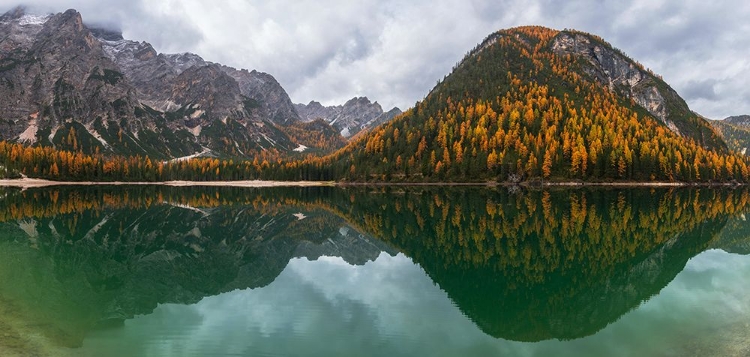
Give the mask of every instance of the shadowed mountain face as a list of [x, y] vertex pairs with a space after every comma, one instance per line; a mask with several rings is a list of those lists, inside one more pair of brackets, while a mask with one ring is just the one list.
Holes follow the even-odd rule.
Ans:
[[487, 334], [500, 338], [524, 341], [577, 338], [593, 334], [661, 291], [682, 269], [690, 258], [711, 247], [739, 253], [748, 245], [747, 224], [741, 219], [750, 199], [747, 191], [681, 189], [540, 191], [514, 193], [488, 188], [295, 188], [271, 189], [132, 187], [90, 187], [85, 190], [71, 188], [0, 191], [0, 305], [11, 306], [26, 323], [62, 346], [79, 346], [89, 330], [117, 324], [140, 314], [149, 314], [160, 303], [192, 304], [205, 297], [237, 289], [260, 288], [272, 283], [293, 257], [339, 256], [352, 265], [376, 259], [381, 252], [407, 254], [452, 299], [460, 310]]

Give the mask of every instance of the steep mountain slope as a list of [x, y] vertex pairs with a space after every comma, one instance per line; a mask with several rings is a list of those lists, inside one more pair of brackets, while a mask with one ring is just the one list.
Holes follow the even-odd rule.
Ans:
[[560, 56], [573, 55], [585, 63], [581, 68], [588, 76], [621, 96], [632, 100], [666, 125], [673, 131], [686, 137], [693, 139], [707, 148], [724, 148], [724, 143], [708, 129], [705, 120], [692, 113], [683, 99], [668, 85], [661, 78], [626, 56], [598, 37], [588, 34], [572, 31], [564, 31], [555, 36], [550, 45], [553, 52]]
[[[173, 111], [183, 106], [201, 101], [211, 102], [206, 96], [219, 96], [224, 94], [226, 103], [201, 103], [213, 105], [218, 111], [217, 115], [231, 116], [233, 108], [247, 109], [249, 115], [255, 119], [267, 118], [277, 124], [288, 124], [299, 119], [292, 103], [285, 91], [271, 75], [255, 71], [239, 70], [206, 61], [199, 56], [191, 53], [173, 54], [160, 54], [148, 43], [123, 39], [120, 33], [94, 28], [95, 35], [102, 41], [103, 49], [110, 58], [122, 68], [125, 75], [133, 84], [144, 102], [155, 109], [163, 111]], [[186, 95], [183, 91], [186, 87], [184, 82], [203, 79], [200, 72], [187, 72], [192, 67], [200, 69], [207, 67], [211, 74], [205, 77], [215, 80], [225, 74], [223, 82], [236, 82], [237, 94], [232, 86], [209, 89], [209, 93], [202, 93], [204, 97]]]
[[[0, 93], [7, 99], [0, 104], [1, 132], [2, 139], [18, 139], [25, 142], [53, 145], [63, 148], [91, 151], [126, 146], [130, 143], [133, 150], [138, 146], [129, 133], [137, 133], [156, 121], [156, 117], [149, 115], [139, 103], [135, 92], [123, 77], [116, 64], [109, 60], [96, 40], [85, 27], [79, 14], [73, 10], [60, 14], [42, 17], [25, 14], [20, 7], [0, 17], [0, 33], [11, 35], [3, 38], [0, 55], [0, 80], [4, 84], [0, 89]], [[155, 147], [141, 147], [141, 152], [147, 153]], [[175, 149], [194, 150], [179, 146]], [[112, 139], [118, 134], [118, 140]]]
[[302, 121], [311, 121], [320, 118], [324, 120], [341, 132], [342, 137], [349, 138], [356, 136], [359, 132], [373, 128], [390, 120], [402, 112], [400, 109], [395, 107], [385, 113], [380, 104], [376, 102], [372, 102], [366, 97], [357, 97], [347, 101], [344, 105], [330, 106], [323, 106], [320, 102], [312, 101], [307, 104], [295, 104], [295, 107]]
[[201, 152], [220, 156], [251, 157], [261, 154], [272, 157], [291, 152], [299, 145], [316, 146], [315, 142], [297, 143], [285, 133], [285, 128], [299, 122], [299, 116], [285, 91], [271, 75], [254, 71], [240, 70], [205, 61], [195, 54], [158, 54], [149, 43], [124, 40], [120, 33], [99, 29], [89, 29], [75, 10], [53, 15], [39, 16], [28, 14], [20, 6], [0, 17], [0, 93], [10, 100], [0, 102], [0, 139], [13, 140], [87, 153], [136, 154], [160, 158], [174, 158]]
[[746, 162], [730, 153], [721, 139], [707, 122], [691, 112], [685, 103], [667, 84], [596, 36], [574, 31], [558, 31], [540, 27], [520, 27], [492, 34], [472, 51], [416, 107], [336, 154], [316, 164], [321, 168], [332, 166], [333, 177], [345, 176], [352, 180], [507, 180], [516, 181], [533, 178], [560, 180], [654, 180], [685, 181], [746, 179], [749, 175]]
[[746, 115], [741, 116], [734, 116], [726, 118], [723, 120], [709, 120], [709, 123], [719, 132], [730, 149], [747, 156], [750, 145], [750, 116]]

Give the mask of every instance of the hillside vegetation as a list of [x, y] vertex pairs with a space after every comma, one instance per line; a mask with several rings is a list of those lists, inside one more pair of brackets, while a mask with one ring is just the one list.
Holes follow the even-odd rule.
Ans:
[[465, 57], [421, 102], [386, 124], [354, 138], [342, 149], [325, 157], [316, 156], [343, 144], [341, 139], [328, 139], [326, 130], [312, 130], [326, 123], [316, 122], [296, 126], [288, 133], [299, 142], [324, 149], [285, 158], [264, 152], [250, 160], [199, 159], [173, 162], [153, 161], [147, 157], [109, 157], [44, 149], [29, 149], [14, 143], [0, 146], [0, 163], [9, 170], [33, 176], [57, 179], [132, 180], [223, 180], [252, 179], [402, 182], [567, 181], [616, 181], [747, 182], [750, 177], [747, 158], [730, 150], [707, 121], [691, 112], [683, 100], [661, 79], [596, 36], [574, 31], [558, 31], [540, 27], [520, 27], [492, 34]]
[[[745, 160], [729, 152], [708, 123], [691, 113], [680, 122], [682, 137], [633, 101], [602, 85], [590, 74], [589, 63], [577, 55], [559, 55], [550, 49], [552, 40], [562, 32], [539, 27], [521, 27], [493, 34], [469, 54], [424, 100], [398, 118], [365, 136], [334, 155], [311, 165], [325, 171], [330, 170], [331, 177], [345, 177], [350, 180], [464, 181], [495, 180], [501, 181], [540, 178], [551, 180], [657, 180], [677, 181], [746, 180], [749, 174]], [[591, 35], [587, 35], [599, 46], [611, 46]], [[658, 77], [648, 78], [659, 85], [664, 83]], [[667, 108], [681, 103], [667, 102]]]

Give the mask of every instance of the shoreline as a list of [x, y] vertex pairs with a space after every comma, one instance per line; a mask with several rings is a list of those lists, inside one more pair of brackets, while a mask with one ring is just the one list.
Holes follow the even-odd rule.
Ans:
[[198, 186], [213, 187], [245, 187], [252, 188], [275, 187], [306, 187], [329, 186], [335, 186], [335, 183], [331, 181], [267, 181], [257, 180], [235, 181], [176, 181], [142, 182], [110, 181], [105, 182], [99, 181], [56, 181], [41, 179], [24, 178], [20, 179], [0, 179], [0, 187], [34, 188], [39, 187], [68, 186], [146, 186], [150, 185], [159, 186], [186, 187]]
[[550, 182], [542, 183], [522, 182], [518, 183], [496, 182], [413, 182], [373, 182], [369, 183], [359, 182], [336, 182], [335, 186], [468, 186], [509, 187], [542, 188], [543, 187], [600, 187], [692, 187], [737, 186], [743, 186], [746, 184], [724, 183], [695, 183], [673, 182]]
[[517, 184], [502, 182], [402, 182], [346, 182], [324, 181], [280, 181], [258, 180], [230, 181], [171, 181], [149, 182], [105, 181], [58, 181], [30, 178], [23, 178], [19, 179], [0, 179], [0, 187], [34, 188], [38, 187], [71, 186], [143, 186], [149, 185], [179, 187], [201, 186], [206, 187], [242, 187], [253, 188], [276, 187], [319, 187], [326, 186], [331, 187], [338, 186], [342, 187], [351, 186], [483, 186], [492, 187], [501, 186], [506, 187], [519, 186], [529, 188], [558, 187], [567, 187], [571, 188], [578, 187], [738, 187], [748, 185], [743, 183], [726, 183], [722, 182], [706, 183], [662, 182], [551, 182], [522, 182]]

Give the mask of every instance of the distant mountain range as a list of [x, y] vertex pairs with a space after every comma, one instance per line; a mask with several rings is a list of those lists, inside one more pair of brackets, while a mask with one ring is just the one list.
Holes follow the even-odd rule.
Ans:
[[[351, 135], [392, 117], [397, 110], [385, 115], [379, 105], [361, 97], [352, 101], [363, 105], [345, 105], [322, 113], [321, 117], [331, 121], [336, 130], [302, 124], [310, 120], [307, 110], [303, 120], [284, 89], [270, 74], [238, 69], [207, 61], [193, 53], [171, 54], [158, 53], [149, 43], [124, 39], [119, 32], [87, 26], [76, 10], [42, 16], [30, 14], [21, 6], [0, 16], [0, 94], [9, 99], [0, 103], [0, 138], [76, 151], [148, 156], [163, 159], [176, 158], [200, 153], [208, 156], [252, 158], [261, 153], [282, 156], [302, 147], [329, 151], [335, 147], [319, 148], [321, 134], [327, 143], [338, 142], [341, 147], [346, 140], [336, 138], [338, 132]], [[309, 130], [318, 130], [315, 135], [295, 135]]]
[[352, 137], [364, 130], [373, 128], [390, 120], [403, 112], [399, 108], [395, 107], [385, 113], [378, 102], [372, 103], [367, 97], [358, 97], [347, 101], [344, 105], [330, 106], [324, 106], [318, 102], [312, 101], [306, 105], [302, 104], [296, 104], [295, 107], [300, 116], [303, 121], [308, 121], [321, 118], [340, 131], [341, 135], [347, 138]]

